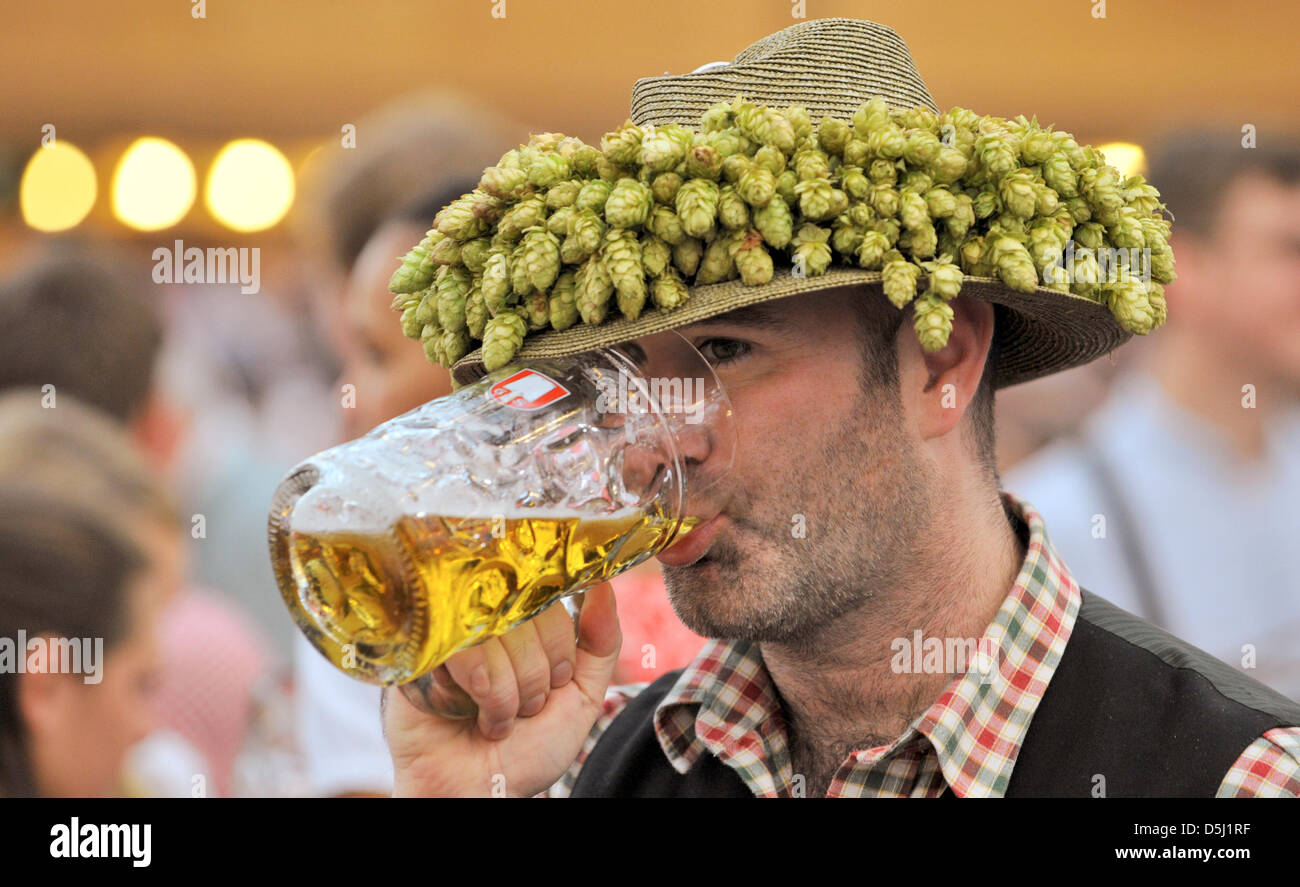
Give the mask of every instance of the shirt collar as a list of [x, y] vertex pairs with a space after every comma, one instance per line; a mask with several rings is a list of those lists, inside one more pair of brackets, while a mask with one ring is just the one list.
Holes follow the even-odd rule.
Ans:
[[[924, 735], [937, 757], [944, 779], [958, 796], [1003, 796], [1031, 720], [1064, 651], [1081, 603], [1080, 590], [1050, 541], [1041, 515], [1021, 498], [1002, 493], [1008, 514], [1022, 521], [1027, 529], [1026, 555], [1014, 584], [978, 644], [978, 650], [997, 652], [991, 668], [973, 668], [960, 675], [895, 744], [896, 749]], [[712, 640], [703, 647], [658, 706], [653, 720], [658, 741], [671, 766], [685, 774], [706, 750], [730, 764], [758, 794], [779, 794], [780, 759], [788, 761], [783, 710], [756, 644], [741, 641]]]

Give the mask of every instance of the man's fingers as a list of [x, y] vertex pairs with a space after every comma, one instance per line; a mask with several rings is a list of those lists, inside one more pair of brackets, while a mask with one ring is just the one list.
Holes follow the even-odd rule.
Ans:
[[607, 581], [591, 588], [586, 592], [579, 621], [579, 632], [575, 662], [575, 681], [586, 696], [597, 701], [602, 700], [614, 671], [622, 641], [613, 588]]
[[512, 663], [500, 639], [493, 637], [450, 658], [445, 664], [451, 676], [470, 696], [479, 707], [478, 726], [485, 736], [492, 739], [502, 739], [509, 735], [510, 728], [517, 714], [520, 702]]
[[546, 655], [550, 670], [549, 683], [550, 688], [558, 688], [568, 682], [573, 676], [576, 650], [576, 625], [563, 605], [552, 605], [532, 620]]
[[545, 705], [551, 686], [551, 666], [534, 621], [530, 621], [518, 626], [501, 636], [501, 641], [512, 666], [517, 686], [517, 694], [520, 702], [518, 715], [524, 718], [539, 713]]

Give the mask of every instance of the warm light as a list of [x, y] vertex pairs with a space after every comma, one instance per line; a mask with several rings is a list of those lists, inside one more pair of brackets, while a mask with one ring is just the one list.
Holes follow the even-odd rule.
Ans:
[[38, 149], [29, 160], [22, 177], [20, 187], [20, 205], [24, 220], [31, 227], [40, 231], [55, 232], [70, 229], [80, 223], [93, 207], [97, 194], [97, 180], [93, 165], [82, 151], [63, 140], [57, 140]]
[[174, 144], [161, 138], [145, 137], [136, 140], [123, 155], [114, 174], [112, 198], [114, 213], [123, 223], [138, 230], [151, 231], [167, 228], [179, 222], [193, 205], [197, 188], [194, 167], [184, 152]]
[[259, 231], [273, 226], [283, 218], [292, 205], [295, 189], [293, 169], [284, 155], [272, 145], [257, 139], [241, 139], [228, 143], [216, 157], [208, 175], [205, 190], [205, 201], [212, 215], [228, 227], [241, 232]]
[[1107, 164], [1113, 166], [1125, 177], [1135, 174], [1146, 174], [1146, 160], [1145, 153], [1142, 147], [1136, 144], [1127, 142], [1109, 142], [1095, 147], [1104, 155]]

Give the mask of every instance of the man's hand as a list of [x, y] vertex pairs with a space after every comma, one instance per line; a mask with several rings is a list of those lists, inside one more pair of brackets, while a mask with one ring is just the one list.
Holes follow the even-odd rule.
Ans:
[[576, 643], [571, 619], [563, 606], [553, 605], [530, 621], [446, 660], [435, 680], [452, 681], [467, 692], [480, 709], [476, 720], [452, 720], [433, 716], [416, 709], [396, 687], [385, 688], [384, 731], [394, 765], [394, 796], [532, 796], [546, 789], [562, 776], [577, 756], [588, 733], [601, 714], [605, 693], [613, 673], [622, 641], [612, 587], [606, 581], [585, 592]]

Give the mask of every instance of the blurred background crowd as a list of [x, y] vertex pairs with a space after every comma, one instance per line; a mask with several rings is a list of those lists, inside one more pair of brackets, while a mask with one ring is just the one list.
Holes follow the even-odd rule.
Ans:
[[[1172, 212], [1177, 271], [1166, 328], [1098, 363], [998, 394], [999, 463], [1005, 486], [1042, 510], [1053, 539], [1081, 583], [1300, 700], [1300, 574], [1292, 563], [1300, 512], [1300, 149], [1294, 100], [1296, 7], [1239, 4], [1152, 2], [1131, 6], [1064, 3], [1050, 16], [1041, 5], [755, 0], [701, 4], [664, 0], [652, 20], [637, 5], [529, 0], [338, 5], [73, 0], [7, 9], [0, 37], [0, 590], [0, 634], [104, 638], [103, 680], [0, 669], [0, 795], [384, 795], [392, 781], [372, 687], [345, 679], [299, 638], [275, 587], [266, 546], [266, 515], [275, 485], [296, 462], [450, 390], [449, 378], [402, 335], [385, 286], [398, 258], [424, 234], [438, 208], [474, 186], [482, 169], [534, 131], [559, 130], [593, 142], [624, 119], [634, 79], [721, 61], [800, 15], [870, 17], [901, 33], [938, 104], [1056, 124], [1158, 187]], [[642, 682], [688, 662], [701, 642], [674, 619], [652, 562], [616, 580], [625, 639], [617, 681]], [[255, 280], [185, 282], [174, 261], [191, 247], [258, 251]]]

